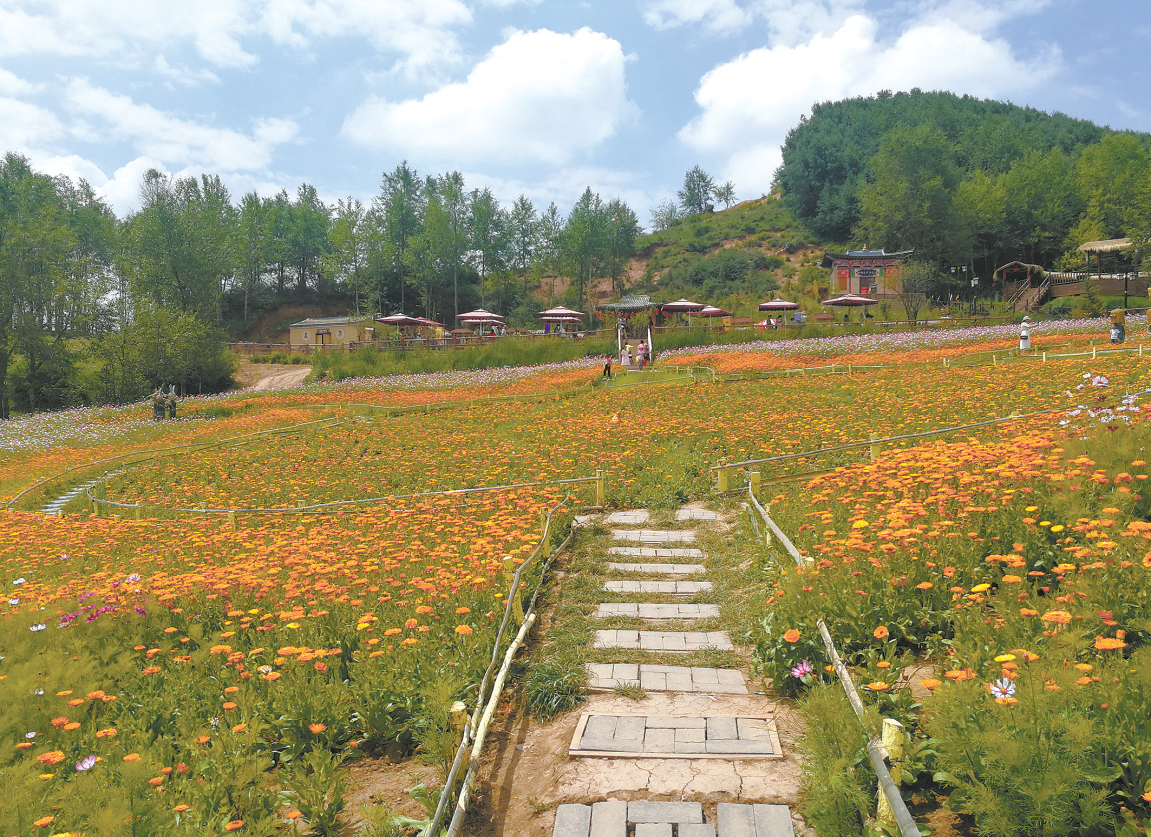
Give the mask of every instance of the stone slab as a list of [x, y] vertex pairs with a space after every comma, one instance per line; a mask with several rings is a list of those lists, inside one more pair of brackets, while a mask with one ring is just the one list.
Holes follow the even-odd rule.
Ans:
[[604, 629], [595, 631], [593, 647], [598, 649], [615, 648], [670, 653], [688, 653], [708, 648], [726, 651], [734, 650], [734, 646], [726, 632], [718, 631], [706, 632], [645, 631]]
[[629, 824], [650, 823], [703, 823], [704, 819], [701, 802], [671, 802], [629, 801], [627, 819]]
[[675, 521], [682, 521], [697, 520], [706, 521], [716, 521], [720, 519], [720, 515], [715, 511], [704, 509], [694, 509], [682, 508], [675, 511]]
[[591, 807], [591, 821], [589, 837], [622, 837], [626, 835], [627, 823], [627, 802], [622, 800], [608, 800], [594, 803]]
[[666, 604], [623, 602], [599, 603], [594, 618], [628, 617], [642, 619], [648, 621], [681, 621], [714, 618], [720, 615], [719, 605], [707, 603], [672, 603]]
[[794, 828], [789, 807], [785, 805], [773, 804], [754, 804], [753, 808], [755, 813], [756, 837], [794, 837]]
[[640, 529], [638, 530], [612, 530], [611, 534], [614, 540], [633, 543], [650, 544], [683, 543], [693, 543], [697, 537], [694, 530], [670, 530]]
[[678, 837], [716, 837], [715, 825], [703, 823], [705, 824], [680, 824], [678, 830]]
[[641, 823], [636, 825], [634, 833], [635, 837], [672, 837], [672, 823]]
[[607, 550], [608, 554], [633, 557], [642, 557], [662, 559], [687, 558], [704, 558], [703, 550], [692, 547], [667, 547], [669, 548], [613, 546]]
[[553, 830], [553, 837], [589, 837], [592, 807], [586, 805], [574, 804], [561, 804], [557, 809], [555, 824]]
[[[569, 748], [569, 757], [681, 758], [782, 759], [782, 750], [773, 720], [768, 717], [751, 718], [724, 716], [697, 718], [679, 718], [635, 716], [612, 716], [608, 721], [603, 716], [588, 713], [581, 716]], [[740, 728], [756, 732], [751, 737], [740, 737]], [[661, 672], [649, 675], [653, 677], [669, 677]], [[616, 730], [615, 734], [606, 734], [604, 730]]]
[[607, 592], [630, 594], [676, 595], [687, 596], [711, 591], [713, 587], [712, 583], [707, 581], [651, 580], [610, 580], [605, 583], [604, 588]]
[[607, 568], [614, 571], [671, 575], [685, 575], [702, 574], [706, 572], [706, 567], [701, 564], [646, 563], [625, 563], [607, 562]]
[[643, 509], [637, 510], [626, 510], [613, 512], [604, 518], [604, 523], [610, 525], [642, 525], [648, 522], [650, 518], [650, 511]]

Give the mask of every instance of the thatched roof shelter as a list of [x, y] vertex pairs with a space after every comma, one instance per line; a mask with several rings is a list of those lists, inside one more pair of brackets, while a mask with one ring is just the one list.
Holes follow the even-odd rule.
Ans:
[[1128, 249], [1132, 247], [1134, 242], [1129, 238], [1114, 239], [1086, 242], [1077, 247], [1080, 252], [1091, 253], [1102, 253], [1119, 251]]

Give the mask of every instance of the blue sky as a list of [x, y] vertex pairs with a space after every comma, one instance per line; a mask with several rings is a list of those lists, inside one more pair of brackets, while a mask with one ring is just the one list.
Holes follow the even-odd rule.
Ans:
[[470, 187], [488, 187], [507, 204], [523, 192], [541, 209], [554, 200], [565, 215], [584, 187], [628, 201], [645, 225], [657, 201], [674, 195], [686, 170], [697, 163], [719, 180], [732, 180], [739, 200], [767, 193], [786, 133], [817, 102], [889, 90], [942, 89], [1065, 113], [1119, 129], [1151, 131], [1151, 4], [1144, 0], [628, 0], [584, 2], [529, 0], [5, 0], [0, 5], [0, 150], [22, 152], [39, 170], [86, 178], [122, 216], [136, 208], [142, 172], [153, 167], [175, 174], [221, 174], [236, 201], [253, 188], [265, 195], [311, 182], [329, 203], [348, 195], [368, 202], [378, 192], [381, 175], [405, 159], [423, 175], [460, 169]]

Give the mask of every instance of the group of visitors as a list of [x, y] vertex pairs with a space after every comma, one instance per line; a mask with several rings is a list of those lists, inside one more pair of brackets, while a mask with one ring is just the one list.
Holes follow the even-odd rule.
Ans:
[[173, 383], [166, 394], [162, 385], [153, 393], [152, 400], [154, 411], [154, 420], [162, 420], [166, 417], [173, 420], [176, 416], [177, 399], [176, 394], [176, 388]]
[[[644, 369], [650, 360], [650, 348], [642, 339], [637, 346], [634, 362], [640, 369]], [[633, 363], [630, 344], [623, 343], [620, 354], [620, 365], [626, 368], [631, 367]], [[612, 374], [613, 358], [610, 354], [605, 356], [603, 371], [603, 378], [610, 378]]]

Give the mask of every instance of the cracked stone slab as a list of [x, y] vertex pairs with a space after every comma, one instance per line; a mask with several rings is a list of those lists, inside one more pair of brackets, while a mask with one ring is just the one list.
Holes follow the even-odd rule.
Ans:
[[719, 606], [715, 604], [671, 603], [663, 604], [651, 603], [616, 602], [614, 603], [600, 603], [594, 615], [595, 618], [628, 617], [637, 618], [649, 621], [683, 621], [713, 618], [720, 616]]
[[677, 543], [693, 543], [697, 537], [694, 530], [657, 530], [641, 529], [639, 530], [612, 530], [613, 539], [619, 541], [648, 544]]
[[720, 519], [720, 515], [716, 512], [711, 510], [695, 508], [681, 508], [676, 510], [675, 515], [675, 521], [682, 521], [697, 520], [704, 521], [716, 521]]
[[707, 648], [729, 651], [734, 650], [734, 645], [725, 631], [695, 632], [676, 632], [617, 630], [596, 630], [593, 648], [619, 648], [657, 652], [684, 653], [697, 651]]
[[782, 747], [772, 718], [768, 716], [756, 717], [732, 717], [726, 716], [673, 718], [664, 716], [614, 716], [585, 713], [581, 716], [569, 748], [570, 757], [725, 759], [783, 759]]
[[650, 518], [650, 513], [646, 510], [641, 509], [639, 510], [631, 510], [617, 511], [610, 514], [604, 519], [604, 523], [611, 525], [642, 525], [648, 522]]
[[614, 571], [674, 575], [685, 575], [702, 574], [706, 572], [706, 567], [701, 564], [646, 563], [623, 563], [607, 562], [607, 568]]
[[646, 691], [745, 695], [749, 693], [743, 673], [739, 670], [696, 667], [631, 664], [591, 664], [586, 665], [589, 690], [612, 691], [619, 687], [633, 687], [637, 685]]
[[700, 549], [693, 547], [669, 547], [665, 548], [645, 547], [614, 546], [608, 548], [607, 552], [612, 555], [669, 559], [674, 558], [704, 558], [704, 552]]
[[639, 580], [638, 580], [613, 580], [605, 583], [604, 589], [609, 592], [624, 593], [674, 595], [695, 595], [702, 592], [710, 592], [713, 588], [712, 582], [706, 581]]

